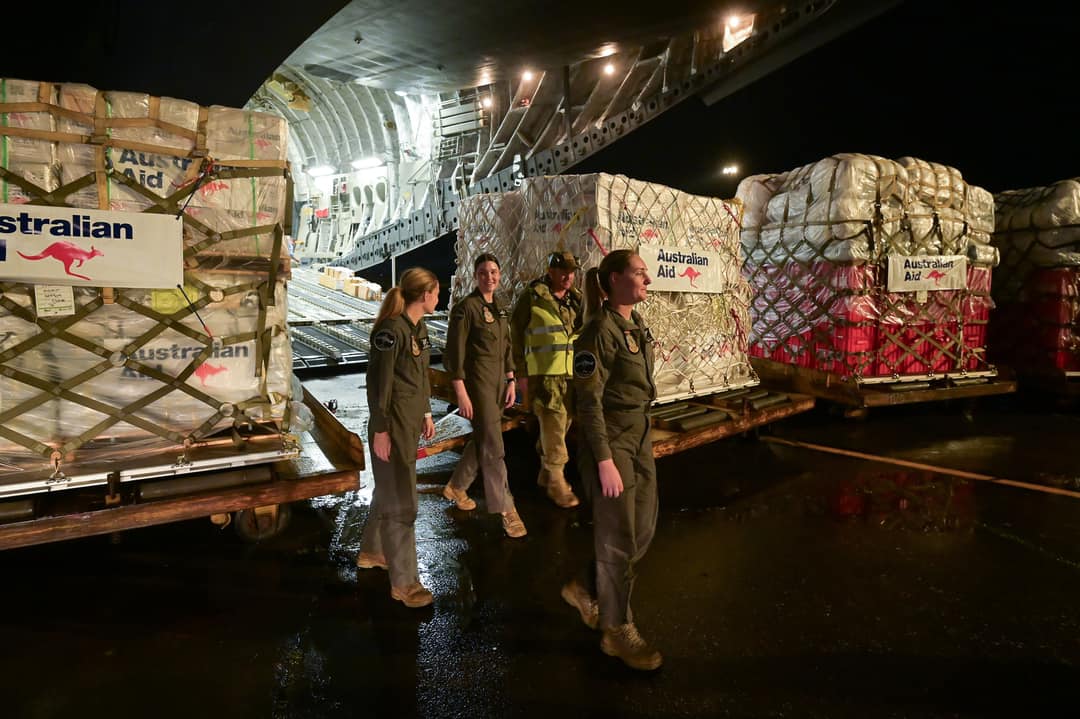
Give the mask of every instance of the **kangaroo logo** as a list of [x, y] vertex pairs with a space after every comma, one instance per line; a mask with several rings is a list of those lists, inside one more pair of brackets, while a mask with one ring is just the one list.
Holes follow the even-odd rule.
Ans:
[[89, 251], [70, 242], [64, 241], [58, 241], [49, 245], [37, 255], [27, 255], [17, 250], [20, 256], [27, 260], [35, 261], [50, 257], [58, 260], [63, 263], [65, 271], [68, 275], [84, 280], [91, 281], [90, 277], [73, 272], [71, 268], [73, 264], [80, 269], [85, 261], [98, 256], [104, 256], [103, 252], [91, 246]]
[[200, 186], [199, 191], [203, 198], [207, 198], [217, 193], [217, 192], [230, 189], [228, 183], [221, 181], [211, 181]]
[[937, 270], [933, 270], [927, 274], [927, 279], [933, 279], [936, 286], [940, 284], [940, 280], [946, 278], [947, 275]]
[[696, 288], [696, 279], [702, 274], [696, 270], [692, 267], [688, 266], [678, 277], [688, 277], [690, 282], [691, 287]]
[[640, 233], [640, 237], [644, 239], [651, 239], [659, 237], [659, 232], [652, 228], [646, 228]]
[[224, 366], [213, 365], [205, 362], [196, 368], [194, 372], [195, 376], [199, 378], [201, 384], [205, 387], [208, 379], [213, 376], [220, 373], [225, 372], [227, 368]]

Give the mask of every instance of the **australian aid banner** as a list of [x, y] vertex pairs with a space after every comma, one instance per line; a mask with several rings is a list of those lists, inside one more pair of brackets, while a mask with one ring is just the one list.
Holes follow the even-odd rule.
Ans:
[[722, 259], [720, 254], [702, 250], [641, 244], [638, 253], [648, 267], [652, 282], [650, 289], [656, 291], [681, 292], [722, 293], [728, 289], [722, 271]]
[[84, 285], [106, 287], [174, 288], [183, 281], [183, 252], [182, 221], [171, 215], [103, 211], [74, 208], [0, 204], [0, 280], [53, 285]]
[[950, 290], [967, 289], [967, 258], [961, 255], [953, 256], [912, 256], [890, 255], [888, 259], [888, 292], [897, 292]]

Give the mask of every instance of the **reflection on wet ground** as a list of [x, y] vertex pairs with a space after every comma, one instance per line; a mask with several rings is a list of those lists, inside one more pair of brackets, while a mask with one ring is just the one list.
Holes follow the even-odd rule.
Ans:
[[[557, 592], [591, 539], [585, 509], [557, 510], [536, 487], [531, 438], [521, 431], [506, 436], [511, 485], [530, 535], [520, 540], [505, 539], [497, 517], [485, 513], [480, 482], [471, 489], [479, 510], [460, 513], [438, 494], [452, 467], [452, 454], [423, 460], [417, 539], [422, 579], [436, 595], [434, 607], [410, 611], [390, 599], [386, 572], [353, 566], [370, 498], [370, 474], [361, 491], [300, 504], [283, 536], [251, 545], [200, 520], [0, 554], [4, 585], [2, 684], [6, 717], [127, 716], [335, 717], [674, 716], [899, 717], [1056, 716], [1073, 713], [1080, 676], [1080, 501], [738, 438], [660, 460], [661, 515], [656, 539], [641, 567], [634, 603], [641, 632], [665, 653], [666, 665], [654, 675], [639, 675], [600, 653], [597, 634], [585, 628]], [[885, 409], [864, 421], [843, 420], [823, 408], [772, 428], [778, 436], [1073, 489], [1080, 471], [1072, 446], [1080, 418], [1001, 402], [969, 412], [953, 406]], [[316, 397], [339, 399], [339, 417], [363, 432], [362, 377], [306, 382]]]

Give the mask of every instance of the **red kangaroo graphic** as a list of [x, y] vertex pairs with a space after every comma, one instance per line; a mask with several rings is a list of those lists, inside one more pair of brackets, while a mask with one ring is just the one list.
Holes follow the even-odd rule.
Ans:
[[210, 364], [205, 362], [195, 369], [194, 373], [199, 379], [204, 388], [208, 379], [216, 374], [227, 371], [226, 366], [219, 366]]
[[695, 283], [697, 278], [702, 274], [696, 270], [692, 267], [688, 266], [678, 277], [688, 277], [690, 281], [691, 287], [696, 287]]
[[70, 242], [64, 241], [58, 241], [51, 244], [38, 254], [31, 256], [18, 251], [19, 255], [25, 259], [35, 261], [49, 257], [62, 261], [67, 274], [90, 282], [90, 277], [72, 272], [71, 268], [74, 263], [77, 268], [82, 266], [85, 261], [105, 254], [91, 245], [89, 251]]
[[646, 228], [640, 233], [640, 237], [646, 239], [651, 239], [659, 236], [659, 232], [654, 229], [650, 228]]
[[935, 281], [935, 285], [940, 285], [940, 280], [946, 278], [947, 275], [936, 270], [932, 270], [927, 276], [929, 279], [933, 279]]

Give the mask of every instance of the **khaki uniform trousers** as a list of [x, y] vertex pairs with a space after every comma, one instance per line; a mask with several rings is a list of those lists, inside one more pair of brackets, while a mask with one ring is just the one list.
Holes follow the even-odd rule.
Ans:
[[468, 489], [476, 478], [478, 470], [483, 476], [487, 510], [492, 513], [506, 512], [516, 508], [508, 486], [507, 471], [504, 459], [504, 448], [502, 432], [502, 395], [507, 389], [500, 376], [496, 386], [477, 386], [466, 381], [466, 388], [473, 406], [472, 435], [465, 447], [450, 480], [451, 487], [464, 491]]
[[[372, 453], [371, 457], [374, 480], [373, 497], [361, 545], [361, 552], [379, 554], [386, 556], [391, 585], [395, 587], [407, 587], [419, 581], [417, 563], [415, 528], [417, 513], [416, 458], [423, 416], [429, 405], [428, 397], [403, 397], [391, 407], [388, 419], [391, 444], [390, 462], [384, 462]], [[368, 445], [373, 447], [373, 433], [368, 429]]]
[[610, 448], [623, 482], [623, 491], [618, 498], [604, 497], [598, 474], [597, 463], [586, 441], [580, 444], [579, 467], [586, 496], [592, 507], [594, 527], [594, 543], [595, 565], [581, 578], [590, 594], [598, 599], [601, 629], [634, 622], [630, 602], [636, 576], [636, 566], [646, 553], [655, 534], [658, 511], [658, 500], [655, 465], [649, 434], [649, 418], [641, 411], [605, 413]]

